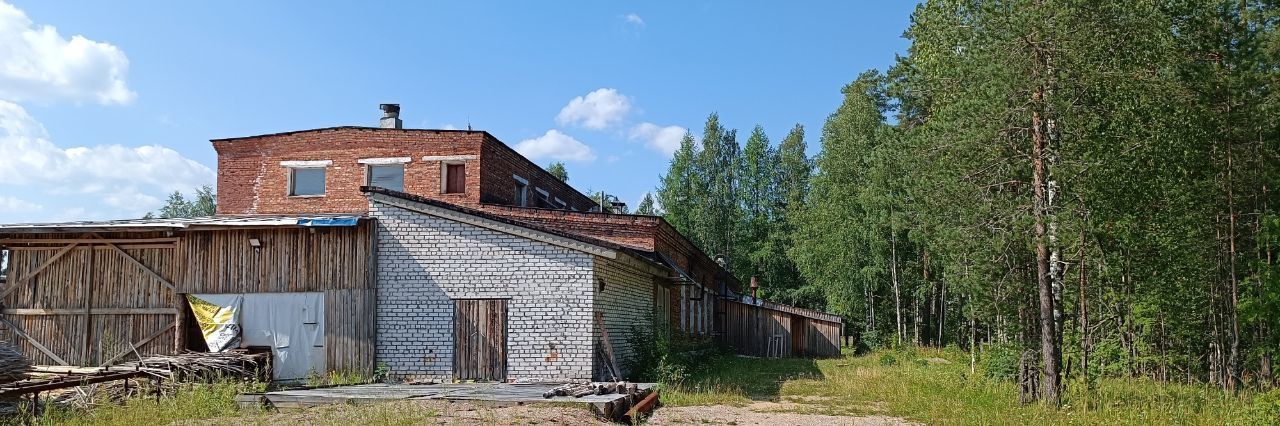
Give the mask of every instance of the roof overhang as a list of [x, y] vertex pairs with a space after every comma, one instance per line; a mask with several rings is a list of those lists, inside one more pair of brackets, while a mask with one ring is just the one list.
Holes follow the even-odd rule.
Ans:
[[510, 220], [497, 220], [468, 212], [458, 208], [450, 208], [416, 201], [380, 192], [367, 192], [370, 200], [376, 202], [457, 222], [464, 223], [491, 230], [508, 234], [611, 259], [617, 259], [617, 253], [615, 249], [587, 242], [580, 239], [541, 230], [532, 225], [521, 224]]
[[214, 216], [191, 218], [153, 219], [137, 219], [51, 223], [0, 224], [0, 233], [18, 234], [41, 233], [110, 232], [144, 232], [205, 230], [274, 227], [344, 227], [355, 226], [366, 217], [354, 215], [264, 216], [252, 215], [239, 215], [235, 216]]

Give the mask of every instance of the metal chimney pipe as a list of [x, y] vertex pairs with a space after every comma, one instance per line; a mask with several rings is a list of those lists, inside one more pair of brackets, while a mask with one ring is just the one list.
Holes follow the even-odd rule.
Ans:
[[399, 117], [400, 108], [400, 104], [380, 104], [380, 109], [384, 112], [379, 123], [379, 128], [402, 129], [402, 121]]
[[758, 279], [756, 276], [752, 276], [750, 280], [750, 287], [751, 295], [754, 299], [758, 299], [758, 290], [759, 288]]

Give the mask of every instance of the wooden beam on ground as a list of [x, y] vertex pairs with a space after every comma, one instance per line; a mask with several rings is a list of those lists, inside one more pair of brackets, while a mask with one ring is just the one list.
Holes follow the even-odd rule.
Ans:
[[656, 406], [659, 401], [659, 391], [655, 389], [650, 392], [647, 396], [637, 403], [628, 411], [627, 416], [634, 422], [638, 420], [638, 415], [650, 413]]
[[25, 339], [37, 349], [61, 365], [70, 365], [64, 360], [55, 354], [42, 344], [27, 334], [14, 324], [0, 316], [0, 323], [4, 323], [6, 325], [16, 334]]
[[137, 348], [139, 348], [164, 334], [167, 330], [174, 329], [177, 325], [177, 321], [176, 321], [168, 326], [163, 328], [149, 336], [137, 342], [133, 343], [133, 346], [128, 350], [122, 352], [108, 359], [99, 365], [104, 367], [110, 364], [120, 358], [131, 353], [135, 353]]
[[29, 280], [76, 247], [78, 243], [71, 243], [63, 248], [32, 271], [11, 283], [3, 292], [0, 292], [0, 299], [2, 299], [26, 284]]

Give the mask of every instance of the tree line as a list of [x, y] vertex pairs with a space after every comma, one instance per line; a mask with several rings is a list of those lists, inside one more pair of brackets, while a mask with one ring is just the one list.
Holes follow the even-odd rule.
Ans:
[[713, 113], [699, 139], [688, 133], [656, 192], [665, 218], [707, 252], [725, 256], [738, 279], [761, 276], [767, 298], [843, 314], [849, 331], [869, 345], [957, 345], [973, 352], [996, 345], [1018, 353], [1016, 379], [1023, 399], [1058, 403], [1066, 382], [1088, 387], [1101, 377], [1144, 377], [1165, 381], [1206, 382], [1230, 390], [1275, 385], [1274, 357], [1280, 346], [1280, 271], [1275, 258], [1280, 241], [1276, 186], [1280, 181], [1280, 97], [1273, 89], [1280, 80], [1280, 37], [1274, 0], [1020, 0], [1008, 1], [938, 0], [918, 5], [905, 36], [911, 46], [887, 71], [866, 71], [842, 89], [843, 101], [823, 125], [817, 157], [806, 158], [803, 128], [797, 126], [775, 147], [758, 125], [743, 146]]

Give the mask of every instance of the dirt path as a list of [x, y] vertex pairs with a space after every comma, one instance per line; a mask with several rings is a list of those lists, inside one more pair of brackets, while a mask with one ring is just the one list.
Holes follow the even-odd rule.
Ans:
[[718, 406], [666, 407], [658, 409], [648, 423], [652, 425], [683, 425], [687, 424], [734, 425], [774, 425], [797, 426], [824, 426], [845, 425], [868, 426], [890, 426], [919, 425], [906, 419], [877, 415], [853, 417], [762, 411], [756, 411], [748, 407]]

